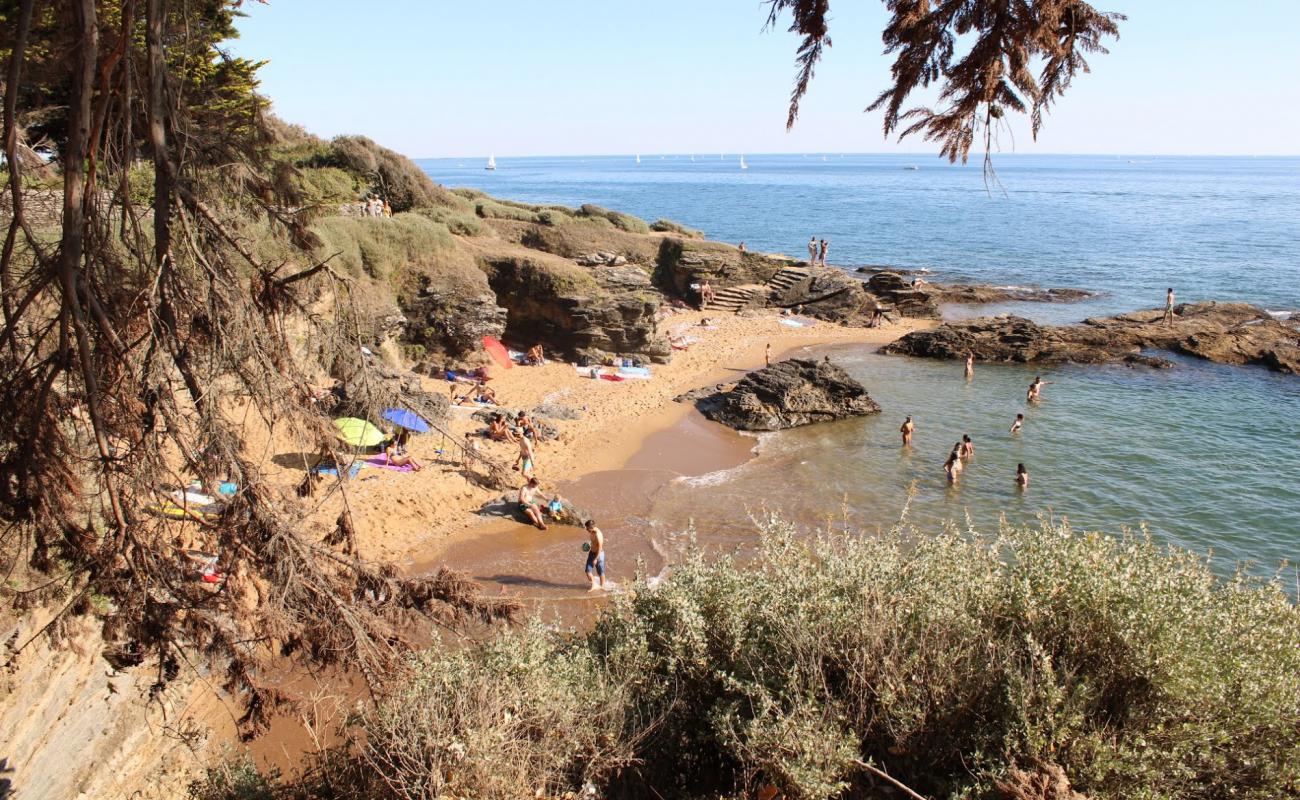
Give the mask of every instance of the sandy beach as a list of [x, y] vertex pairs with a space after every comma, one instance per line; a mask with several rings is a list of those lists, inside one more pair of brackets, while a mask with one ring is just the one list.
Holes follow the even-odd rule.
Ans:
[[[673, 402], [673, 397], [698, 386], [734, 380], [763, 364], [765, 347], [770, 343], [774, 360], [800, 348], [832, 344], [880, 345], [930, 323], [908, 320], [876, 329], [850, 328], [813, 320], [803, 327], [788, 327], [776, 313], [747, 317], [683, 310], [666, 318], [662, 327], [692, 340], [688, 350], [675, 352], [670, 364], [652, 365], [652, 379], [615, 382], [590, 379], [568, 363], [553, 361], [538, 367], [492, 368], [492, 385], [503, 408], [528, 410], [546, 402], [565, 405], [579, 412], [578, 420], [545, 420], [559, 435], [536, 446], [536, 473], [545, 490], [588, 474], [620, 468], [642, 449], [648, 437], [672, 427], [692, 412], [689, 406]], [[420, 472], [403, 473], [367, 468], [347, 488], [346, 501], [354, 517], [362, 557], [395, 560], [413, 566], [431, 563], [454, 541], [511, 525], [528, 532], [527, 526], [484, 517], [474, 512], [502, 493], [472, 483], [462, 469], [458, 450], [437, 432], [414, 438], [410, 451], [426, 465]], [[453, 410], [447, 425], [458, 441], [485, 427], [465, 410]], [[509, 465], [518, 453], [515, 445], [476, 438], [485, 456]], [[337, 493], [318, 502], [313, 517], [321, 522], [332, 521], [342, 508], [343, 496]], [[429, 391], [449, 391], [447, 382], [426, 379]], [[290, 467], [285, 477], [300, 477], [302, 470]], [[292, 459], [279, 458], [276, 463], [286, 466]]]

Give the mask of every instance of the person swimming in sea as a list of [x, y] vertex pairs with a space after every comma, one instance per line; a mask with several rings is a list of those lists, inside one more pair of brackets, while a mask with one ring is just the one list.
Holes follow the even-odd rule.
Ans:
[[974, 446], [969, 434], [964, 434], [958, 448], [958, 454], [961, 459], [968, 459], [972, 457], [974, 453]]
[[1028, 402], [1035, 403], [1041, 400], [1041, 392], [1042, 386], [1054, 383], [1047, 381], [1043, 381], [1041, 376], [1036, 376], [1034, 380], [1030, 385], [1027, 392], [1026, 399]]
[[1010, 428], [1010, 432], [1012, 435], [1019, 433], [1023, 425], [1024, 419], [1024, 413], [1018, 413]]
[[902, 436], [902, 442], [903, 446], [910, 446], [915, 426], [912, 418], [909, 414], [900, 428]]
[[1024, 463], [1019, 463], [1017, 467], [1015, 480], [1018, 487], [1022, 489], [1027, 488], [1029, 481], [1029, 475]]
[[964, 373], [967, 380], [973, 379], [974, 365], [974, 357], [973, 352], [968, 352], [965, 363]]

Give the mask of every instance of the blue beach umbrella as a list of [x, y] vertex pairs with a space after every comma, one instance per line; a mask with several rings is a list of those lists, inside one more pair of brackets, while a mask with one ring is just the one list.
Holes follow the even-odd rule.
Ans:
[[416, 433], [426, 433], [430, 427], [424, 419], [410, 410], [404, 409], [389, 408], [384, 411], [383, 418], [389, 422]]

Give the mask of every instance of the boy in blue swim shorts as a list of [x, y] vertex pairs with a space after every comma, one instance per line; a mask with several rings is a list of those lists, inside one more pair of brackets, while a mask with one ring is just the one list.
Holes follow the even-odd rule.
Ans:
[[591, 583], [589, 591], [593, 592], [598, 589], [605, 590], [605, 565], [606, 565], [605, 551], [602, 532], [596, 525], [594, 520], [589, 519], [583, 524], [590, 538], [585, 572]]

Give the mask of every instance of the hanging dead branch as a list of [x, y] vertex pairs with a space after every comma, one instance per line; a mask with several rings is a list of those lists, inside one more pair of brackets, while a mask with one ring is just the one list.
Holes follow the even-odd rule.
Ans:
[[[1082, 0], [885, 0], [891, 18], [882, 35], [886, 53], [895, 54], [891, 83], [868, 107], [867, 111], [884, 110], [884, 135], [899, 131], [900, 121], [909, 123], [899, 133], [900, 139], [916, 134], [940, 145], [942, 156], [965, 163], [976, 140], [983, 142], [986, 169], [997, 131], [1009, 113], [1029, 113], [1035, 139], [1053, 102], [1064, 93], [1077, 73], [1090, 71], [1086, 55], [1107, 53], [1103, 40], [1118, 37], [1123, 14], [1099, 11]], [[792, 128], [825, 47], [829, 48], [829, 0], [769, 0], [768, 27], [774, 26], [786, 10], [794, 18], [789, 30], [801, 37], [796, 59], [798, 67], [786, 126]], [[920, 107], [904, 111], [903, 106], [914, 91], [938, 85], [938, 110]]]

